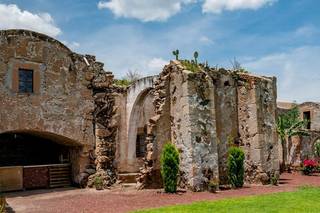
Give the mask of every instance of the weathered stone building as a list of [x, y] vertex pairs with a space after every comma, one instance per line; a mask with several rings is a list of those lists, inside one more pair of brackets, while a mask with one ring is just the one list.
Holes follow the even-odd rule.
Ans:
[[[315, 143], [320, 143], [320, 104], [315, 102], [305, 102], [300, 104], [284, 102], [277, 102], [278, 111], [278, 115], [279, 114], [286, 112], [296, 105], [298, 107], [300, 115], [300, 119], [302, 120], [304, 119], [308, 121], [305, 131], [310, 135], [306, 136], [295, 136], [288, 140], [285, 146], [288, 151], [287, 152], [286, 160], [288, 164], [293, 166], [293, 167], [297, 168], [302, 166], [303, 160], [308, 159], [314, 159], [315, 147]], [[282, 147], [278, 150], [280, 150], [280, 156], [282, 156]]]
[[71, 178], [72, 182], [84, 186], [93, 186], [98, 178], [106, 188], [115, 183], [117, 178], [124, 180], [133, 175], [137, 177], [139, 187], [157, 187], [161, 185], [159, 158], [164, 143], [171, 141], [176, 145], [180, 153], [181, 162], [179, 186], [197, 191], [206, 189], [208, 182], [212, 179], [219, 179], [221, 184], [227, 183], [226, 165], [227, 151], [230, 146], [236, 145], [242, 147], [246, 154], [246, 181], [267, 183], [271, 176], [277, 172], [279, 167], [278, 150], [278, 141], [276, 131], [276, 79], [201, 66], [196, 72], [190, 72], [180, 61], [172, 61], [159, 75], [143, 78], [124, 88], [114, 84], [112, 73], [103, 71], [103, 64], [95, 61], [93, 56], [75, 54], [58, 41], [42, 34], [24, 30], [0, 30], [0, 186], [8, 190], [15, 189], [57, 186], [66, 184], [69, 177], [55, 175], [67, 168], [72, 168]]

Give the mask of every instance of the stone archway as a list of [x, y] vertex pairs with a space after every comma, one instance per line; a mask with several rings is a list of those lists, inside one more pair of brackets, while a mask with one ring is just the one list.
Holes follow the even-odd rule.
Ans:
[[0, 184], [3, 191], [40, 188], [51, 188], [71, 185], [75, 180], [76, 175], [78, 175], [80, 170], [80, 156], [79, 154], [82, 148], [81, 144], [66, 137], [48, 132], [44, 132], [31, 130], [19, 130], [6, 132], [0, 134]]
[[151, 117], [154, 115], [154, 107], [152, 103], [153, 97], [152, 88], [147, 88], [140, 93], [137, 98], [134, 104], [129, 118], [128, 131], [128, 156], [127, 161], [128, 169], [132, 171], [129, 172], [135, 172], [139, 171], [139, 169], [143, 164], [143, 159], [145, 151], [145, 145], [146, 129], [146, 125]]

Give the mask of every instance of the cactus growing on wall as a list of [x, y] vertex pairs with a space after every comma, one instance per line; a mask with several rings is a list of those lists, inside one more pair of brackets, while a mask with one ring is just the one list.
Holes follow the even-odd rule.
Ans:
[[178, 49], [172, 52], [175, 57], [176, 60], [179, 60], [179, 50]]

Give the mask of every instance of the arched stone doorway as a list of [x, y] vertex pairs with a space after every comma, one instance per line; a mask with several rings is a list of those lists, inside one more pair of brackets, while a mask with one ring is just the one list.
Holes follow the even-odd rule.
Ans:
[[47, 188], [51, 188], [69, 186], [72, 184], [75, 177], [79, 171], [79, 151], [81, 150], [81, 146], [76, 142], [66, 137], [47, 132], [20, 130], [22, 131], [11, 131], [0, 134], [0, 187], [2, 191], [6, 191], [26, 189]]
[[152, 88], [149, 88], [142, 91], [138, 96], [133, 106], [130, 116], [129, 120], [128, 133], [128, 167], [130, 172], [135, 172], [139, 171], [139, 169], [143, 164], [143, 159], [145, 152], [146, 125], [151, 117], [154, 115], [154, 107], [152, 102], [153, 100]]

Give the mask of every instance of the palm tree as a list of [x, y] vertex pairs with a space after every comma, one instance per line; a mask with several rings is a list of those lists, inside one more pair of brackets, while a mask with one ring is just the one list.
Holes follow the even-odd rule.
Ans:
[[299, 117], [299, 110], [297, 106], [295, 105], [294, 107], [287, 112], [278, 116], [277, 123], [277, 131], [281, 141], [282, 149], [282, 158], [281, 171], [283, 171], [287, 169], [289, 165], [288, 164], [288, 144], [292, 143], [291, 140], [293, 136], [308, 136], [309, 134], [305, 129], [306, 125], [308, 121], [306, 120], [300, 120]]

